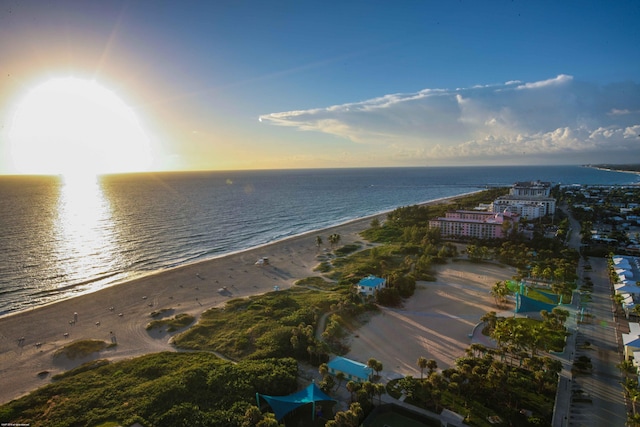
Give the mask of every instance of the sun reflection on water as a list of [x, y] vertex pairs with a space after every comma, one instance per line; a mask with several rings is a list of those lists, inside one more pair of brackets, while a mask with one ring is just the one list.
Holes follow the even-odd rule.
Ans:
[[79, 288], [69, 289], [75, 292], [88, 290], [98, 283], [86, 283], [88, 278], [98, 279], [110, 274], [110, 267], [115, 260], [117, 252], [114, 221], [109, 200], [104, 194], [98, 176], [75, 177], [66, 176], [63, 180], [58, 205], [58, 214], [55, 228], [57, 245], [56, 252], [59, 274], [65, 277], [65, 286], [83, 285]]

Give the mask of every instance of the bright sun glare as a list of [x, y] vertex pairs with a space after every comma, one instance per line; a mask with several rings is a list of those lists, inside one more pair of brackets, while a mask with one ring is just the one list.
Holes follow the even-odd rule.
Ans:
[[46, 174], [61, 174], [68, 177], [79, 175], [96, 175], [104, 173], [135, 172], [147, 171], [151, 165], [150, 142], [132, 110], [111, 91], [92, 81], [73, 78], [56, 78], [48, 81], [32, 89], [19, 104], [11, 125], [10, 133], [11, 153], [15, 169], [21, 173]]

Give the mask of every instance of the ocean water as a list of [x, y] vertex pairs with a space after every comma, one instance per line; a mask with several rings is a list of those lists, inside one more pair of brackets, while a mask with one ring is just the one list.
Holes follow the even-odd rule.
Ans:
[[541, 166], [537, 167], [481, 167], [393, 168], [169, 173], [115, 175], [75, 182], [56, 177], [30, 176], [0, 176], [0, 315], [22, 310], [82, 293], [89, 292], [135, 277], [249, 248], [306, 232], [324, 228], [396, 208], [479, 190], [489, 185], [509, 186], [516, 181], [542, 180], [565, 184], [631, 184], [640, 182], [639, 175], [599, 170], [576, 166]]

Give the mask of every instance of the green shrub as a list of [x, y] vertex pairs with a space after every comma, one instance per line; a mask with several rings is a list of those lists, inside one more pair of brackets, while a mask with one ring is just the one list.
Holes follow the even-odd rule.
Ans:
[[54, 358], [57, 357], [65, 356], [69, 359], [83, 358], [93, 353], [99, 352], [107, 347], [107, 343], [100, 340], [83, 340], [79, 341], [76, 341], [61, 348], [54, 353]]
[[338, 256], [345, 256], [350, 254], [360, 249], [362, 245], [354, 244], [348, 244], [350, 245], [345, 245], [338, 249], [333, 252]]
[[146, 325], [147, 330], [155, 329], [167, 326], [167, 332], [172, 332], [183, 328], [193, 323], [196, 317], [185, 313], [181, 313], [169, 319], [155, 320]]
[[0, 407], [0, 419], [38, 427], [51, 426], [118, 425], [129, 426], [136, 422], [146, 426], [168, 426], [183, 425], [179, 419], [205, 423], [195, 425], [227, 425], [240, 427], [244, 413], [249, 405], [255, 404], [255, 394], [285, 395], [297, 390], [297, 362], [289, 358], [254, 361], [243, 361], [236, 364], [224, 361], [211, 354], [163, 352], [105, 365], [90, 364], [82, 366], [70, 375]]

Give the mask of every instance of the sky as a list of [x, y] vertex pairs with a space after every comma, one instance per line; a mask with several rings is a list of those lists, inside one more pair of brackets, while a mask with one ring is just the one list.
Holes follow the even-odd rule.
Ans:
[[[91, 165], [91, 157], [109, 158], [105, 171], [116, 166], [117, 158], [144, 158], [145, 162], [122, 162], [120, 169], [171, 170], [212, 170], [357, 167], [640, 163], [640, 4], [637, 0], [595, 1], [450, 0], [442, 1], [288, 1], [162, 1], [63, 1], [4, 0], [0, 6], [0, 174], [49, 172], [46, 163], [65, 163], [56, 151]], [[121, 132], [105, 138], [103, 130], [115, 123], [113, 117], [95, 126], [79, 126], [95, 120], [75, 115], [72, 120], [56, 120], [58, 131], [41, 124], [48, 113], [26, 113], [25, 99], [45, 82], [65, 78], [92, 82], [111, 92], [135, 119], [139, 130], [128, 136]], [[72, 127], [82, 147], [70, 149], [63, 144]], [[22, 140], [39, 131], [39, 140], [29, 145]], [[56, 106], [76, 101], [66, 95]], [[81, 104], [68, 111], [87, 110]], [[64, 110], [53, 106], [50, 114]]]

